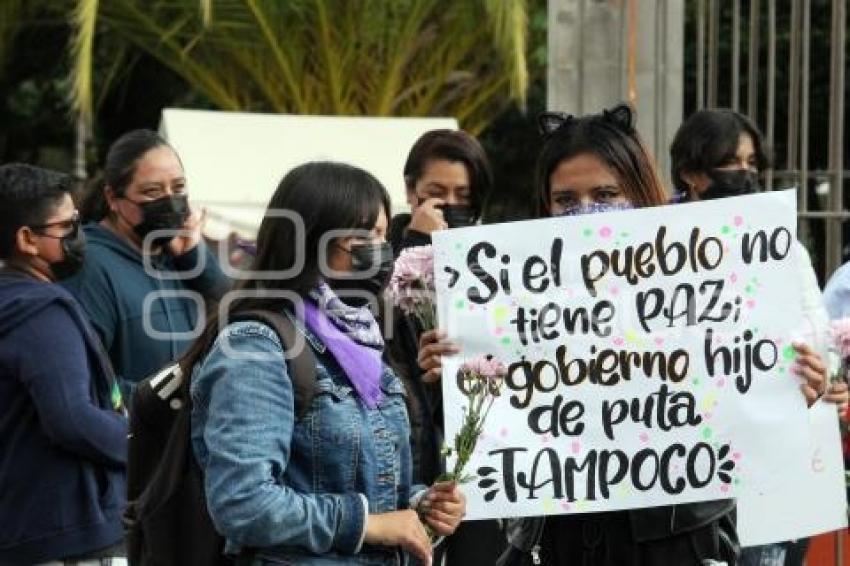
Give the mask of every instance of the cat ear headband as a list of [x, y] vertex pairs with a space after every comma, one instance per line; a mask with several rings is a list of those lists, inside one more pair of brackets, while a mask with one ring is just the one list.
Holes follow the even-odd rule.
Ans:
[[600, 120], [613, 126], [630, 135], [635, 132], [635, 114], [631, 106], [621, 103], [609, 109], [604, 109], [601, 114], [592, 115], [582, 118], [578, 118], [573, 115], [561, 112], [543, 112], [538, 117], [538, 127], [541, 135], [547, 140], [553, 136], [556, 132], [565, 131], [575, 126], [580, 119], [591, 119]]

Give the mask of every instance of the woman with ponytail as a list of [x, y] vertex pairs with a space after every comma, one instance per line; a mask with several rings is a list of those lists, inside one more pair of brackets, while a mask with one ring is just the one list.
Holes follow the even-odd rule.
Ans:
[[125, 397], [129, 398], [136, 382], [181, 355], [193, 337], [195, 329], [202, 325], [207, 300], [217, 300], [230, 285], [202, 240], [200, 216], [190, 211], [186, 178], [179, 156], [158, 134], [149, 130], [134, 130], [121, 136], [108, 151], [102, 180], [86, 196], [81, 210], [88, 247], [83, 268], [78, 275], [63, 282], [81, 303], [107, 350]]

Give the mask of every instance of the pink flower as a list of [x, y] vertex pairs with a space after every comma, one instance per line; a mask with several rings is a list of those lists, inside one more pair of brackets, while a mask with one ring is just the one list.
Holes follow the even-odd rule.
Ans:
[[490, 379], [503, 379], [507, 372], [505, 365], [495, 357], [490, 355], [480, 356], [464, 362], [461, 367], [461, 371]]
[[831, 322], [831, 332], [834, 346], [838, 351], [842, 358], [846, 358], [850, 357], [850, 318], [843, 318]]
[[403, 250], [395, 263], [391, 284], [395, 283], [396, 286], [407, 287], [418, 281], [423, 283], [428, 288], [433, 289], [434, 285], [434, 258], [432, 245], [408, 248]]
[[463, 408], [463, 422], [454, 439], [454, 445], [446, 450], [446, 454], [456, 454], [457, 456], [452, 470], [440, 476], [440, 481], [452, 479], [461, 483], [469, 482], [473, 477], [463, 474], [466, 465], [475, 450], [491, 408], [500, 394], [506, 371], [504, 364], [491, 355], [484, 355], [465, 361], [461, 366], [457, 376], [457, 385], [468, 401], [468, 405]]
[[434, 318], [435, 291], [434, 276], [434, 259], [432, 245], [404, 249], [395, 263], [394, 271], [389, 284], [389, 290], [394, 302], [405, 314], [416, 316], [425, 330], [432, 329], [435, 323]]

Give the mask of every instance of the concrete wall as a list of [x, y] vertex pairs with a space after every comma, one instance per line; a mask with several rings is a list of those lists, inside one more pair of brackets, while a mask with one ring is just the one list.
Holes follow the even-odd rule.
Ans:
[[[549, 109], [576, 114], [592, 113], [621, 101], [629, 100], [628, 60], [628, 13], [630, 2], [626, 0], [549, 0], [549, 60], [547, 105]], [[633, 0], [637, 11], [634, 103], [638, 117], [638, 129], [647, 145], [656, 157], [663, 178], [669, 179], [669, 145], [683, 117], [684, 0]]]

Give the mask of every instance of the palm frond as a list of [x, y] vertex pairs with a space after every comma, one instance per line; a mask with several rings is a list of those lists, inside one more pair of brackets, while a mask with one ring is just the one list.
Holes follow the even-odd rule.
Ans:
[[205, 29], [210, 27], [212, 23], [213, 15], [213, 4], [212, 0], [200, 0], [200, 8], [202, 16], [203, 25]]
[[393, 43], [389, 57], [385, 62], [386, 68], [383, 81], [375, 97], [372, 111], [374, 115], [383, 116], [391, 114], [393, 100], [403, 85], [403, 76], [409, 62], [419, 48], [423, 47], [419, 41], [422, 29], [436, 3], [432, 0], [414, 0], [410, 4], [399, 28], [389, 28], [397, 31], [392, 38]]
[[324, 0], [316, 0], [316, 7], [318, 39], [319, 43], [318, 48], [322, 55], [324, 69], [327, 79], [327, 86], [330, 98], [331, 110], [335, 115], [343, 111], [342, 72], [340, 54], [337, 48], [339, 42], [334, 33], [334, 27], [331, 23], [331, 18]]
[[91, 125], [92, 115], [93, 86], [92, 82], [93, 66], [93, 50], [97, 25], [99, 0], [78, 0], [73, 13], [73, 19], [75, 32], [71, 39], [72, 65], [72, 82], [71, 101], [72, 107], [80, 116], [86, 125]]
[[[75, 34], [75, 91], [80, 109], [92, 103], [82, 95], [91, 87], [91, 47], [97, 32], [98, 52], [120, 53], [119, 47], [144, 50], [181, 76], [190, 85], [222, 109], [324, 114], [371, 115], [451, 115], [460, 118], [463, 126], [478, 129], [511, 100], [522, 102], [528, 82], [525, 57], [527, 37], [527, 0], [342, 0], [148, 0], [143, 6], [136, 0], [65, 0], [76, 2]], [[116, 64], [103, 65], [114, 74]]]
[[529, 81], [526, 51], [528, 28], [527, 0], [485, 0], [485, 9], [493, 36], [493, 43], [495, 48], [501, 55], [507, 66], [508, 75], [510, 79], [510, 92], [512, 97], [524, 104]]
[[299, 108], [304, 106], [298, 79], [293, 68], [293, 62], [287, 57], [281, 35], [275, 33], [273, 21], [257, 0], [245, 0], [245, 1], [271, 52], [292, 98], [294, 107]]

